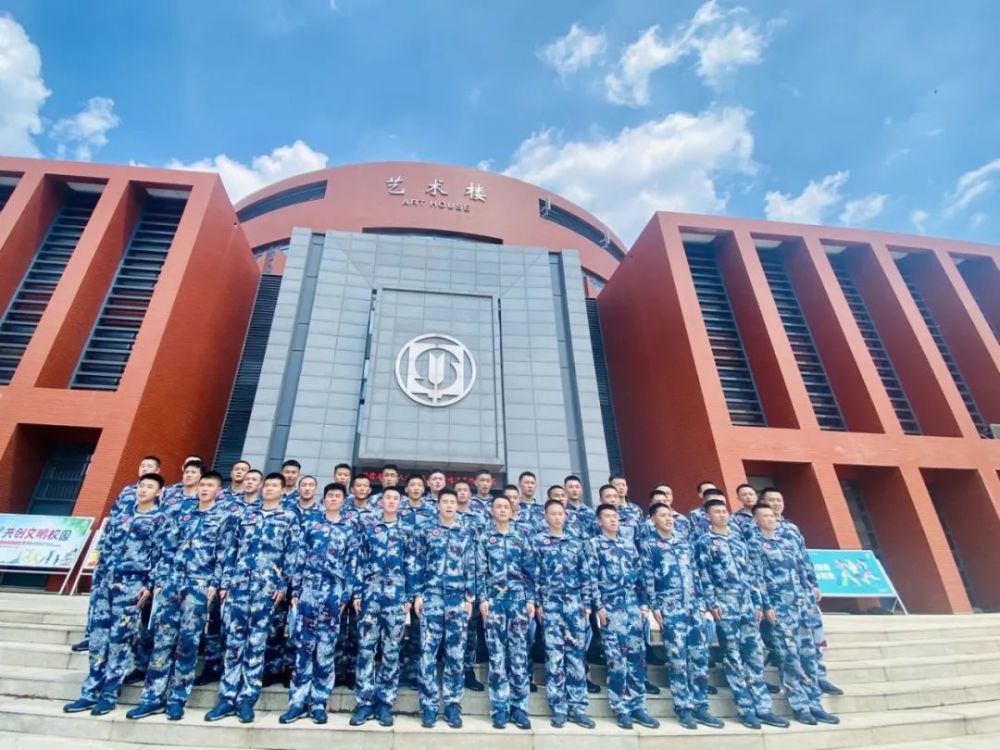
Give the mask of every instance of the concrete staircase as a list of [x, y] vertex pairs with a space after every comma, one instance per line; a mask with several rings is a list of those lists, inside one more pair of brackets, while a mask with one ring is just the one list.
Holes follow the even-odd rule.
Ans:
[[[349, 727], [346, 714], [354, 707], [353, 695], [342, 687], [333, 691], [330, 724], [318, 728], [306, 719], [288, 727], [278, 725], [277, 715], [286, 708], [286, 692], [279, 687], [265, 688], [254, 724], [241, 726], [234, 718], [207, 725], [202, 713], [215, 703], [216, 687], [195, 688], [183, 721], [167, 723], [163, 715], [132, 723], [123, 717], [127, 706], [137, 703], [138, 686], [124, 689], [121, 708], [104, 717], [62, 714], [62, 703], [78, 697], [88, 654], [73, 654], [68, 646], [82, 637], [87, 598], [0, 592], [0, 746], [6, 750], [97, 750], [244, 748], [307, 750], [311, 748], [436, 748], [476, 743], [480, 748], [549, 748], [572, 742], [574, 750], [678, 746], [728, 749], [874, 747], [1000, 749], [1000, 615], [879, 617], [828, 616], [827, 629], [831, 645], [825, 656], [831, 680], [845, 688], [845, 696], [824, 698], [827, 708], [842, 717], [841, 725], [810, 727], [793, 723], [790, 729], [747, 730], [731, 720], [723, 730], [685, 731], [675, 723], [668, 689], [649, 699], [650, 711], [664, 722], [660, 730], [620, 730], [614, 723], [604, 693], [591, 697], [591, 714], [598, 720], [597, 730], [551, 729], [543, 689], [531, 697], [534, 731], [494, 730], [489, 724], [486, 694], [467, 692], [464, 703], [465, 727], [457, 732], [440, 723], [434, 730], [423, 730], [414, 716], [398, 716], [395, 728], [385, 729], [372, 722], [362, 728]], [[730, 720], [736, 710], [725, 688], [712, 701], [712, 711]], [[416, 693], [403, 689], [397, 710], [407, 714], [416, 714]], [[663, 667], [650, 667], [650, 679], [665, 685]], [[603, 684], [604, 668], [593, 666], [592, 678]], [[788, 704], [778, 695], [776, 709], [788, 716]], [[721, 675], [713, 673], [713, 682], [722, 686]], [[536, 677], [541, 684], [545, 679], [539, 668]]]

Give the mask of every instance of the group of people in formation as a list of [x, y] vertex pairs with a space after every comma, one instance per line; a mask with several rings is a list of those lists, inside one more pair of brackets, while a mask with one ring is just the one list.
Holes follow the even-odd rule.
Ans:
[[531, 651], [537, 639], [544, 644], [544, 687], [554, 728], [570, 723], [592, 729], [587, 696], [602, 689], [590, 680], [586, 655], [593, 637], [599, 637], [607, 669], [606, 696], [620, 727], [657, 727], [646, 697], [661, 690], [647, 679], [646, 654], [653, 623], [662, 634], [668, 683], [677, 720], [686, 729], [724, 726], [710, 710], [709, 654], [717, 652], [742, 725], [788, 727], [789, 721], [775, 713], [770, 695], [781, 688], [764, 682], [765, 653], [776, 666], [795, 720], [807, 724], [839, 722], [821, 703], [822, 694], [842, 692], [828, 681], [817, 642], [822, 636], [817, 580], [798, 527], [783, 516], [784, 500], [778, 489], [737, 488], [740, 508], [731, 515], [723, 492], [707, 480], [696, 487], [700, 504], [686, 517], [673, 509], [673, 489], [661, 485], [649, 493], [646, 512], [630, 500], [626, 478], [615, 474], [588, 505], [580, 477], [570, 475], [539, 499], [537, 477], [527, 470], [499, 492], [489, 470], [447, 487], [444, 472], [408, 476], [401, 486], [398, 468], [387, 464], [380, 475], [382, 491], [373, 496], [370, 479], [343, 463], [323, 488], [292, 459], [279, 472], [264, 474], [242, 460], [233, 465], [228, 486], [195, 455], [184, 462], [181, 482], [165, 487], [158, 458], [148, 455], [139, 465], [138, 480], [120, 491], [103, 530], [90, 598], [86, 639], [72, 648], [89, 651], [89, 669], [79, 697], [63, 710], [101, 715], [115, 709], [123, 683], [143, 681], [140, 703], [126, 714], [134, 720], [165, 712], [169, 721], [182, 719], [193, 685], [219, 683], [217, 703], [203, 718], [253, 722], [261, 688], [285, 677], [289, 698], [282, 725], [307, 717], [323, 725], [334, 683], [352, 685], [357, 703], [349, 724], [392, 726], [399, 687], [417, 689], [422, 726], [434, 727], [441, 710], [448, 727], [461, 728], [464, 690], [484, 690], [474, 671], [480, 635], [485, 638], [489, 702], [493, 727], [530, 729], [529, 694], [536, 691]]

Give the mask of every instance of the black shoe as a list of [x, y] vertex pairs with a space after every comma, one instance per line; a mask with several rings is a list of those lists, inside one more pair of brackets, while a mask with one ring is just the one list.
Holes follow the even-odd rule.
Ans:
[[445, 707], [444, 716], [446, 722], [451, 729], [460, 729], [463, 725], [460, 706], [457, 704], [450, 704]]
[[622, 712], [617, 715], [617, 724], [620, 728], [630, 730], [633, 728], [633, 724], [631, 716], [626, 712]]
[[823, 709], [817, 709], [815, 708], [811, 710], [812, 715], [817, 722], [828, 724], [839, 724], [841, 719], [837, 716], [829, 713]]
[[566, 721], [566, 716], [562, 714], [553, 714], [550, 720], [551, 726], [555, 728], [564, 728]]
[[375, 716], [375, 712], [373, 708], [369, 706], [360, 706], [355, 711], [349, 721], [350, 726], [360, 726], [364, 724]]
[[380, 704], [376, 709], [376, 714], [375, 712], [376, 719], [381, 726], [386, 727], [391, 727], [394, 723], [394, 718], [390, 706], [386, 704]]
[[314, 724], [321, 725], [326, 724], [328, 720], [327, 710], [322, 706], [314, 706], [310, 713], [310, 717]]
[[718, 695], [718, 688], [711, 684], [706, 685], [706, 695]]
[[68, 703], [63, 706], [63, 713], [76, 713], [88, 711], [94, 708], [97, 702], [95, 701], [83, 698], [80, 698], [72, 702]]
[[817, 721], [809, 710], [804, 710], [800, 711], [793, 711], [793, 718], [798, 722], [807, 725], [816, 726]]
[[[569, 713], [567, 717], [568, 721], [586, 729], [593, 729], [597, 726], [594, 721], [587, 714], [582, 712], [575, 711]], [[630, 720], [628, 724], [632, 724]]]
[[500, 712], [492, 714], [492, 724], [493, 728], [498, 729], [504, 729], [508, 721], [508, 717], [504, 714]]
[[823, 679], [818, 681], [818, 685], [823, 693], [831, 695], [843, 695], [844, 691], [840, 688], [827, 680]]
[[153, 701], [148, 702], [142, 702], [137, 706], [129, 710], [126, 714], [126, 718], [132, 720], [136, 720], [164, 712], [165, 706], [163, 702]]
[[651, 695], [658, 695], [661, 693], [661, 689], [647, 679], [645, 681], [645, 690], [646, 694]]
[[71, 645], [71, 652], [84, 652], [89, 650], [89, 638], [84, 638], [78, 642]]
[[529, 692], [532, 693], [536, 693], [538, 692], [538, 688], [536, 684], [532, 679], [529, 684]]
[[435, 726], [437, 719], [437, 712], [432, 709], [426, 709], [421, 712], [421, 726], [424, 728], [432, 728]]
[[601, 687], [589, 679], [588, 678], [586, 682], [587, 692], [592, 694], [601, 693]]
[[519, 729], [524, 730], [530, 730], [532, 727], [531, 722], [526, 712], [521, 709], [516, 709], [512, 712], [510, 721]]
[[771, 683], [765, 682], [766, 688], [769, 694], [778, 694], [780, 691], [780, 686]]
[[711, 713], [707, 707], [703, 707], [693, 711], [693, 716], [697, 723], [714, 728], [722, 728], [726, 725], [723, 720]]
[[686, 711], [679, 711], [677, 715], [678, 722], [683, 728], [691, 730], [697, 729], [697, 723], [694, 718], [692, 712], [684, 710]]
[[409, 678], [404, 680], [401, 680], [399, 684], [401, 688], [405, 688], [416, 691], [420, 691], [419, 681], [414, 678]]
[[660, 726], [660, 722], [649, 714], [649, 712], [645, 709], [639, 709], [632, 712], [631, 716], [634, 722], [635, 722], [646, 728], [655, 729]]
[[[354, 675], [338, 675], [336, 678], [336, 685], [344, 687], [352, 690], [355, 688], [356, 680]], [[289, 682], [284, 685], [288, 688], [290, 681], [290, 676], [289, 678]]]
[[184, 715], [184, 705], [179, 703], [169, 703], [166, 708], [166, 718], [170, 721], [178, 721], [182, 719]]
[[280, 715], [278, 720], [280, 724], [290, 724], [304, 717], [307, 713], [304, 706], [290, 706], [284, 713]]
[[90, 711], [92, 716], [101, 716], [111, 712], [116, 706], [116, 701], [106, 698], [100, 698]]
[[236, 707], [229, 700], [222, 700], [212, 709], [205, 714], [204, 720], [210, 722], [217, 721], [230, 716], [236, 715], [237, 711]]
[[144, 683], [146, 675], [145, 671], [137, 669], [135, 669], [126, 676], [123, 680], [123, 684], [127, 685]]
[[746, 712], [738, 715], [738, 719], [743, 726], [752, 729], [760, 729], [761, 725], [755, 712], [751, 711]]
[[221, 674], [219, 670], [215, 669], [205, 668], [195, 679], [193, 684], [196, 686], [202, 686], [214, 683], [220, 681]]
[[483, 684], [479, 682], [473, 669], [465, 669], [464, 685], [466, 689], [476, 692], [482, 692], [486, 689]]
[[787, 728], [790, 726], [790, 722], [786, 719], [778, 716], [772, 712], [762, 713], [758, 712], [757, 717], [762, 724], [764, 724], [780, 728]]
[[270, 673], [264, 675], [262, 679], [262, 687], [268, 687], [282, 683], [284, 677], [279, 673]]
[[253, 722], [255, 718], [254, 704], [250, 700], [245, 700], [240, 704], [237, 712], [237, 716], [240, 723], [248, 724]]

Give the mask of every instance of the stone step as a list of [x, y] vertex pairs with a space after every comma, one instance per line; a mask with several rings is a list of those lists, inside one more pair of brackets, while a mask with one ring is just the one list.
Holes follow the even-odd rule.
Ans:
[[285, 750], [394, 748], [447, 750], [475, 746], [484, 750], [495, 748], [560, 748], [569, 743], [577, 750], [620, 748], [631, 750], [677, 747], [711, 750], [808, 750], [838, 747], [880, 747], [888, 743], [923, 741], [1000, 732], [1000, 701], [953, 706], [946, 709], [878, 712], [846, 716], [840, 725], [808, 727], [796, 724], [788, 729], [749, 730], [731, 723], [721, 730], [685, 731], [672, 721], [655, 730], [621, 730], [608, 719], [599, 719], [595, 730], [585, 730], [570, 725], [563, 729], [550, 728], [544, 716], [533, 717], [534, 729], [523, 733], [511, 727], [495, 731], [485, 718], [468, 716], [462, 730], [450, 730], [440, 722], [434, 729], [423, 730], [415, 717], [399, 716], [391, 730], [370, 723], [358, 729], [347, 725], [347, 716], [332, 716], [329, 724], [320, 728], [305, 720], [290, 726], [279, 726], [276, 712], [259, 712], [255, 723], [241, 726], [234, 718], [211, 724], [192, 712], [179, 722], [168, 722], [162, 715], [135, 722], [126, 720], [121, 709], [102, 717], [63, 714], [59, 703], [30, 699], [0, 700], [0, 732], [79, 739], [87, 743], [114, 743], [165, 747], [234, 748]]
[[896, 743], [880, 746], [879, 750], [995, 750], [1000, 747], [1000, 732], [954, 737], [941, 738], [930, 741], [921, 740], [912, 742]]

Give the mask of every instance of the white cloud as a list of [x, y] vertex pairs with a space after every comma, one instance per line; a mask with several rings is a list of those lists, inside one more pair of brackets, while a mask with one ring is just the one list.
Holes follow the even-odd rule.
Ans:
[[798, 196], [793, 197], [789, 194], [773, 191], [767, 192], [765, 196], [765, 213], [768, 220], [817, 224], [822, 222], [824, 214], [842, 201], [841, 190], [850, 175], [847, 170], [823, 177], [819, 182], [812, 180]]
[[477, 163], [476, 168], [482, 171], [491, 171], [494, 162], [494, 158], [489, 158], [481, 160]]
[[910, 221], [918, 233], [924, 234], [926, 230], [926, 222], [929, 220], [930, 216], [929, 212], [921, 209], [915, 209], [910, 214]]
[[741, 6], [726, 10], [719, 7], [717, 0], [708, 0], [699, 7], [690, 21], [679, 26], [671, 37], [664, 41], [659, 34], [659, 26], [655, 25], [642, 32], [636, 42], [625, 48], [615, 71], [605, 77], [607, 99], [613, 103], [634, 106], [643, 106], [649, 103], [649, 81], [652, 74], [661, 68], [676, 63], [689, 54], [696, 57], [695, 70], [705, 83], [714, 87], [721, 85], [730, 74], [741, 66], [760, 63], [771, 32], [779, 24], [771, 23], [766, 29]]
[[82, 111], [73, 116], [58, 120], [49, 131], [50, 138], [56, 143], [58, 157], [63, 158], [68, 156], [81, 161], [90, 161], [95, 151], [107, 144], [107, 132], [120, 124], [120, 118], [114, 114], [114, 101], [106, 97], [91, 97]]
[[989, 218], [988, 214], [984, 212], [977, 212], [970, 217], [970, 226], [974, 229], [981, 227]]
[[46, 87], [41, 75], [41, 55], [24, 30], [10, 15], [0, 12], [0, 152], [8, 155], [36, 157], [41, 154], [32, 137], [42, 133], [41, 108], [51, 92]]
[[561, 78], [591, 65], [606, 49], [606, 38], [602, 32], [590, 34], [579, 24], [573, 23], [567, 35], [556, 38], [538, 52], [540, 59], [558, 72]]
[[873, 193], [864, 197], [847, 201], [840, 216], [840, 223], [851, 226], [860, 226], [869, 222], [881, 214], [884, 209], [888, 196], [885, 194]]
[[967, 172], [960, 176], [956, 184], [955, 190], [947, 196], [944, 211], [946, 217], [951, 218], [968, 207], [975, 199], [991, 190], [994, 186], [996, 178], [1000, 175], [1000, 158], [996, 158], [976, 169]]
[[214, 172], [219, 174], [232, 200], [237, 201], [251, 193], [277, 181], [299, 174], [324, 168], [328, 161], [327, 155], [314, 150], [300, 139], [291, 144], [275, 148], [270, 153], [253, 157], [249, 165], [233, 159], [225, 154], [188, 163], [173, 159], [167, 164], [167, 168]]
[[756, 166], [752, 159], [753, 137], [748, 127], [750, 111], [740, 108], [709, 109], [699, 114], [678, 112], [621, 131], [611, 137], [591, 140], [562, 141], [560, 134], [550, 129], [535, 133], [521, 143], [505, 173], [551, 190], [585, 207], [618, 232], [629, 245], [655, 210], [715, 213], [725, 210], [728, 196], [717, 180], [754, 173]]

